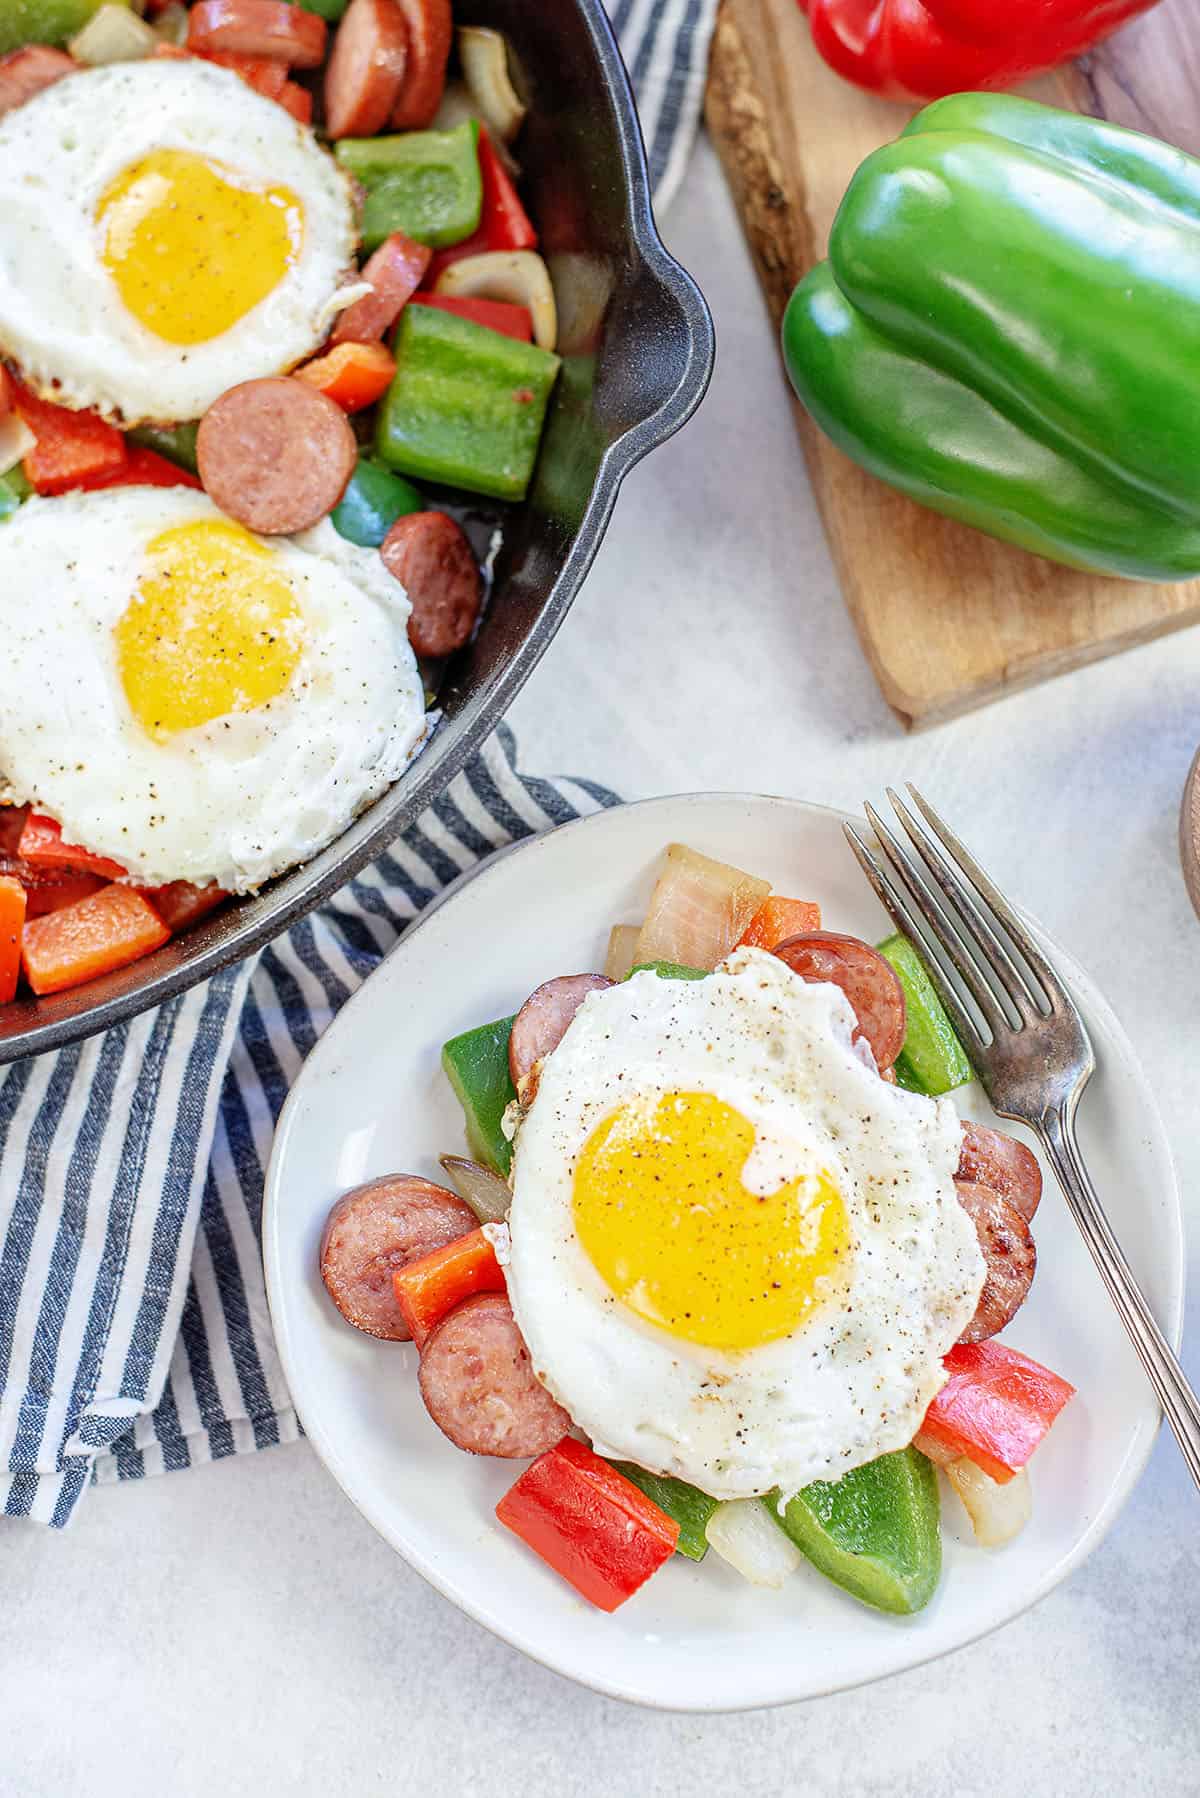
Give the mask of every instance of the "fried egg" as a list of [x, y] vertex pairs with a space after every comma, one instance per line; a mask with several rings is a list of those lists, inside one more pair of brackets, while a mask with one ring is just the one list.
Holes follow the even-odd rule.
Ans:
[[90, 69], [46, 90], [0, 119], [0, 347], [43, 395], [73, 408], [93, 408], [126, 424], [199, 418], [224, 390], [244, 380], [286, 371], [321, 343], [357, 239], [349, 181], [309, 131], [227, 69], [199, 60], [150, 59]]
[[29, 801], [61, 823], [66, 839], [122, 863], [137, 882], [214, 881], [229, 891], [245, 891], [317, 852], [400, 773], [428, 732], [422, 685], [407, 635], [408, 599], [376, 554], [343, 540], [327, 520], [297, 538], [258, 539], [192, 489], [129, 488], [28, 500], [3, 528], [4, 577], [0, 584], [0, 764], [13, 800]]
[[516, 1136], [509, 1234], [499, 1245], [513, 1308], [541, 1380], [604, 1454], [685, 1479], [718, 1498], [736, 1498], [838, 1476], [910, 1441], [945, 1377], [941, 1359], [974, 1313], [985, 1271], [975, 1232], [954, 1191], [961, 1130], [953, 1107], [882, 1083], [852, 1042], [855, 1018], [839, 987], [804, 981], [772, 955], [746, 948], [702, 981], [671, 980], [646, 972], [588, 997], [544, 1067], [535, 1099]]

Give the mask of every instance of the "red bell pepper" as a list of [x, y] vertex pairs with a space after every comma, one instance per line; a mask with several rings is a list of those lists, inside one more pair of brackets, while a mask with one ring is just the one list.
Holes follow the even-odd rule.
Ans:
[[931, 100], [960, 90], [1009, 88], [1083, 52], [1129, 19], [1149, 9], [1158, 0], [1011, 0], [1003, 7], [990, 0], [798, 0], [809, 16], [813, 40], [821, 56], [838, 74], [868, 90], [896, 100]]
[[85, 899], [24, 924], [21, 958], [28, 983], [38, 996], [70, 988], [139, 959], [167, 941], [170, 933], [148, 902], [130, 887], [111, 883]]
[[314, 386], [348, 413], [354, 413], [374, 404], [386, 391], [395, 375], [396, 365], [392, 354], [381, 342], [339, 342], [326, 353], [294, 370], [296, 377]]
[[229, 895], [213, 882], [202, 887], [184, 879], [153, 888], [143, 887], [138, 889], [153, 907], [173, 935], [188, 929], [224, 901]]
[[432, 289], [442, 268], [466, 257], [497, 250], [537, 249], [538, 235], [523, 206], [514, 184], [500, 160], [485, 128], [480, 127], [478, 153], [483, 195], [480, 224], [471, 236], [445, 249], [434, 253], [425, 276], [426, 285]]
[[1009, 1481], [1027, 1462], [1075, 1390], [1071, 1384], [1033, 1360], [992, 1338], [975, 1344], [957, 1344], [943, 1360], [949, 1378], [928, 1409], [919, 1434], [971, 1460], [1000, 1484]]
[[821, 914], [819, 905], [808, 901], [770, 896], [754, 915], [736, 946], [753, 946], [771, 951], [791, 936], [819, 931], [821, 927]]
[[200, 490], [202, 483], [194, 474], [148, 447], [127, 442], [125, 460], [122, 465], [104, 474], [81, 481], [79, 485], [89, 491], [112, 487], [125, 486], [188, 487]]
[[0, 876], [0, 1004], [9, 1003], [15, 996], [20, 967], [22, 938], [26, 909], [26, 893], [19, 881], [12, 876]]
[[680, 1526], [630, 1482], [585, 1445], [568, 1435], [534, 1461], [496, 1506], [496, 1517], [596, 1606], [610, 1613], [628, 1598], [674, 1553]]
[[435, 1325], [467, 1298], [483, 1292], [506, 1291], [504, 1276], [489, 1239], [478, 1228], [394, 1272], [393, 1285], [397, 1303], [417, 1347], [421, 1348]]
[[90, 411], [73, 411], [41, 399], [14, 377], [10, 377], [15, 408], [37, 441], [23, 461], [24, 472], [39, 495], [56, 495], [116, 473], [127, 462], [126, 444], [119, 430]]
[[85, 848], [63, 841], [61, 825], [49, 817], [31, 812], [26, 819], [19, 838], [17, 854], [25, 860], [35, 865], [86, 872], [111, 881], [125, 875], [126, 869], [113, 860], [92, 853]]
[[451, 296], [421, 292], [414, 295], [410, 303], [416, 305], [426, 305], [455, 315], [519, 341], [533, 343], [532, 317], [528, 308], [507, 302], [474, 297]]

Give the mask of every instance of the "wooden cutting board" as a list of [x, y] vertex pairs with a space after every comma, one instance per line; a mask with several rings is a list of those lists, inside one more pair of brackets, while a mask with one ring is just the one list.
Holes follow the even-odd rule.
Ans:
[[[908, 726], [937, 722], [1026, 685], [1200, 620], [1200, 580], [1171, 586], [1111, 580], [1071, 571], [997, 542], [918, 506], [864, 474], [830, 443], [797, 406], [803, 448], [846, 600], [885, 697]], [[777, 324], [793, 285], [824, 252], [833, 215], [855, 166], [872, 150], [897, 135], [910, 112], [871, 97], [836, 77], [816, 56], [798, 0], [723, 0], [714, 37], [705, 113], [737, 203], [773, 318]], [[1027, 90], [1036, 97], [1154, 133], [1200, 155], [1200, 38], [1194, 0], [1167, 0], [1090, 55]]]

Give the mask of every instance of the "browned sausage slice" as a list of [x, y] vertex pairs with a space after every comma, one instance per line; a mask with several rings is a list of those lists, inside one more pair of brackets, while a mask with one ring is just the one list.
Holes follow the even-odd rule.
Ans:
[[445, 513], [426, 510], [397, 518], [380, 547], [380, 554], [390, 573], [405, 586], [412, 608], [408, 629], [409, 640], [416, 655], [445, 656], [464, 645], [476, 624], [482, 603], [482, 579], [469, 542], [458, 524]]
[[419, 1379], [422, 1395], [434, 1423], [460, 1448], [472, 1453], [510, 1458], [536, 1456], [553, 1445], [571, 1426], [570, 1417], [536, 1378], [530, 1357], [506, 1296], [494, 1292], [468, 1299], [441, 1321], [426, 1340], [421, 1357]]
[[525, 1098], [524, 1087], [538, 1064], [557, 1047], [583, 1001], [590, 992], [615, 984], [605, 976], [593, 973], [575, 975], [556, 977], [540, 985], [526, 1001], [515, 1018], [509, 1040], [509, 1065], [511, 1077], [519, 1096]]
[[450, 0], [398, 0], [408, 25], [409, 41], [408, 68], [390, 121], [393, 128], [399, 130], [424, 128], [431, 123], [441, 103], [453, 33]]
[[431, 260], [432, 252], [428, 247], [414, 242], [401, 233], [394, 233], [373, 253], [361, 271], [361, 280], [370, 284], [372, 291], [347, 307], [339, 316], [332, 333], [332, 341], [377, 342], [391, 327], [410, 297], [419, 287]]
[[906, 1010], [903, 990], [897, 975], [882, 955], [860, 939], [829, 932], [814, 932], [795, 936], [777, 945], [773, 952], [806, 981], [829, 981], [841, 987], [857, 1017], [859, 1032], [870, 1046], [880, 1071], [891, 1067], [904, 1044], [906, 1029]]
[[964, 1119], [962, 1144], [956, 1178], [962, 1181], [984, 1185], [998, 1193], [1028, 1221], [1032, 1221], [1041, 1199], [1043, 1182], [1042, 1172], [1036, 1156], [1024, 1145], [1009, 1135]]
[[998, 1193], [984, 1185], [955, 1180], [959, 1201], [972, 1219], [987, 1266], [987, 1274], [975, 1314], [959, 1339], [963, 1343], [974, 1343], [992, 1337], [1005, 1328], [1027, 1296], [1036, 1270], [1036, 1248], [1026, 1219]]
[[0, 117], [82, 66], [65, 52], [43, 45], [30, 45], [11, 52], [0, 59]]
[[195, 450], [202, 483], [217, 507], [252, 530], [267, 535], [293, 534], [316, 524], [336, 506], [356, 465], [357, 446], [353, 430], [343, 409], [309, 383], [283, 376], [246, 381], [222, 394], [201, 421]]
[[285, 0], [198, 0], [188, 15], [187, 48], [201, 55], [211, 51], [270, 58], [298, 68], [317, 68], [324, 58], [327, 29], [323, 18]]
[[395, 1300], [392, 1272], [477, 1228], [477, 1219], [465, 1202], [449, 1190], [415, 1175], [396, 1174], [377, 1179], [349, 1191], [331, 1208], [320, 1245], [320, 1272], [332, 1299], [347, 1321], [370, 1335], [390, 1340], [407, 1340], [411, 1338]]
[[396, 0], [352, 0], [337, 30], [325, 75], [324, 92], [326, 124], [330, 137], [373, 136], [385, 126], [398, 100], [408, 60], [408, 27]]

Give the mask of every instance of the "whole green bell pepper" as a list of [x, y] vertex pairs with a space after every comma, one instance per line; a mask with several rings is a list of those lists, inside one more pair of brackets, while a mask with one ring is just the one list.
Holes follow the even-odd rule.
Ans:
[[785, 362], [796, 392], [821, 428], [858, 463], [920, 503], [1055, 560], [1115, 575], [1172, 581], [1200, 573], [1200, 163], [1161, 142], [1105, 123], [1003, 94], [959, 94], [931, 105], [856, 171], [835, 218], [827, 261], [814, 268], [792, 295], [782, 327]]

